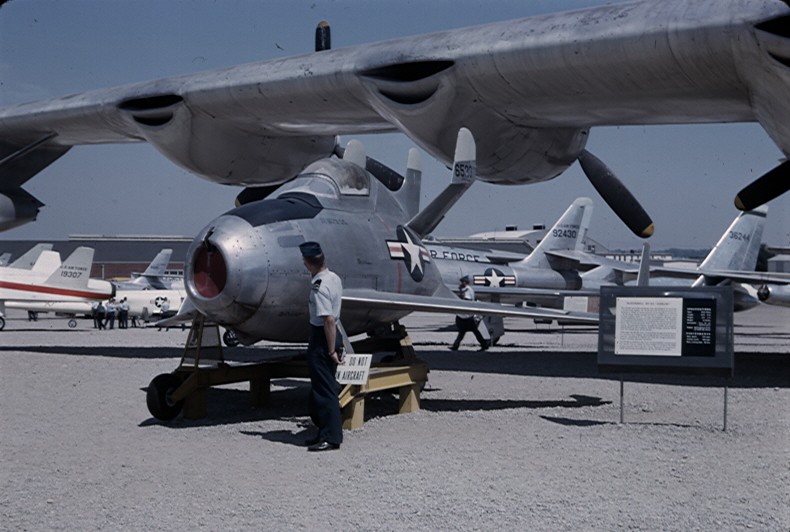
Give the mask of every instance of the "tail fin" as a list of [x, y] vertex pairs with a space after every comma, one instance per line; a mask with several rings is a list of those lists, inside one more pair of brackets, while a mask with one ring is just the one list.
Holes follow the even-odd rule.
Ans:
[[87, 289], [94, 255], [94, 249], [82, 246], [77, 248], [60, 266], [47, 280], [45, 284], [62, 287]]
[[575, 200], [547, 233], [545, 237], [527, 258], [523, 260], [521, 264], [527, 267], [551, 267], [545, 252], [553, 250], [581, 250], [589, 225], [592, 213], [592, 199], [581, 197]]
[[413, 148], [409, 150], [406, 174], [405, 179], [401, 187], [395, 194], [397, 199], [403, 207], [408, 217], [412, 218], [419, 212], [421, 188], [422, 166], [418, 149]]
[[765, 205], [754, 210], [740, 213], [730, 225], [698, 268], [702, 270], [709, 269], [755, 271], [768, 209]]
[[460, 128], [457, 137], [452, 178], [451, 182], [433, 201], [410, 220], [406, 225], [422, 238], [434, 230], [448, 212], [475, 181], [476, 175], [476, 144], [472, 134], [467, 128]]
[[30, 270], [38, 260], [43, 251], [50, 251], [54, 245], [46, 243], [39, 243], [25, 253], [9, 265], [9, 267]]
[[146, 277], [159, 277], [164, 275], [173, 250], [168, 248], [164, 248], [158, 253], [143, 273], [142, 275]]
[[0, 255], [0, 267], [2, 267], [7, 266], [11, 257], [11, 252], [7, 252]]

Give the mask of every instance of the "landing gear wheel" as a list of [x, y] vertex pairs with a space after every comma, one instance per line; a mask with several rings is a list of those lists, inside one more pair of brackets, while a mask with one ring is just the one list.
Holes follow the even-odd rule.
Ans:
[[173, 419], [181, 412], [183, 405], [183, 401], [173, 402], [172, 395], [175, 391], [182, 383], [181, 379], [172, 373], [162, 374], [155, 377], [148, 386], [146, 397], [147, 405], [150, 413], [159, 420], [168, 421]]
[[0, 317], [0, 330], [3, 330], [5, 326], [5, 319], [2, 317]]
[[239, 345], [239, 341], [234, 331], [227, 329], [223, 334], [223, 340], [226, 346], [231, 347], [235, 347]]
[[74, 319], [70, 319], [68, 322], [69, 329], [70, 328], [76, 328], [77, 324], [77, 321]]

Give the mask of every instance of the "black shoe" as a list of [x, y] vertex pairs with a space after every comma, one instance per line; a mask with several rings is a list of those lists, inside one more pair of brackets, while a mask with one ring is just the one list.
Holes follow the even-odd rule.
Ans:
[[321, 451], [336, 450], [340, 448], [340, 444], [335, 444], [327, 442], [320, 442], [315, 444], [308, 447], [308, 451], [315, 452]]
[[313, 446], [317, 444], [321, 441], [319, 437], [317, 436], [304, 441], [304, 446], [308, 447]]
[[484, 344], [480, 347], [479, 352], [486, 351], [489, 349], [489, 345], [487, 344]]
[[457, 351], [458, 349], [458, 347], [456, 346], [449, 346], [449, 348], [448, 349], [452, 351]]

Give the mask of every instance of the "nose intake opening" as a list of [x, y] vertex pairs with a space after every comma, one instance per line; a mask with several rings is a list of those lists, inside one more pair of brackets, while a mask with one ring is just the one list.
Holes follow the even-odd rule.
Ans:
[[209, 298], [213, 298], [219, 295], [224, 289], [227, 279], [227, 270], [225, 261], [221, 251], [210, 245], [203, 245], [196, 255], [194, 261], [194, 285], [196, 290], [202, 297]]

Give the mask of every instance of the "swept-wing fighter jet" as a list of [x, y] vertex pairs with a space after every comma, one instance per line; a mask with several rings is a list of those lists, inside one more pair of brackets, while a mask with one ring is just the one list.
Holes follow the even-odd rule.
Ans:
[[407, 175], [395, 191], [365, 170], [366, 158], [361, 144], [351, 140], [342, 159], [328, 158], [309, 165], [304, 172], [265, 198], [229, 211], [208, 224], [194, 239], [186, 257], [185, 284], [189, 299], [175, 320], [186, 318], [194, 308], [211, 320], [233, 331], [242, 343], [249, 344], [262, 339], [303, 342], [308, 332], [307, 298], [311, 284], [297, 245], [307, 240], [320, 242], [331, 268], [342, 278], [344, 285], [342, 323], [349, 336], [371, 331], [394, 322], [413, 311], [480, 314], [566, 320], [597, 324], [597, 317], [540, 309], [518, 309], [490, 303], [462, 301], [447, 289], [421, 238], [435, 228], [447, 211], [474, 180], [474, 141], [468, 130], [460, 130], [451, 185], [424, 209], [412, 216], [413, 186], [420, 171], [417, 149], [410, 152]]
[[572, 204], [550, 229], [543, 240], [529, 255], [519, 260], [507, 259], [502, 256], [456, 246], [448, 246], [433, 244], [426, 244], [431, 256], [436, 262], [445, 283], [451, 287], [455, 287], [461, 277], [468, 276], [476, 291], [482, 287], [505, 288], [509, 287], [572, 290], [581, 288], [582, 282], [575, 263], [553, 255], [555, 250], [580, 250], [587, 232], [592, 211], [592, 201], [588, 198], [578, 198]]
[[114, 293], [114, 288], [110, 282], [89, 278], [94, 252], [93, 248], [79, 247], [61, 264], [59, 253], [47, 250], [41, 251], [32, 269], [18, 268], [11, 266], [0, 268], [0, 331], [5, 327], [5, 303], [10, 301], [39, 303], [50, 302], [82, 302], [109, 299]]
[[132, 274], [132, 279], [128, 281], [118, 282], [115, 283], [117, 289], [126, 291], [135, 290], [164, 290], [168, 289], [179, 288], [183, 286], [183, 279], [170, 276], [166, 276], [165, 273], [173, 250], [169, 248], [164, 248], [156, 255], [143, 273]]
[[[584, 149], [592, 127], [614, 125], [758, 122], [786, 156], [790, 153], [790, 105], [786, 97], [790, 83], [790, 7], [782, 0], [649, 0], [539, 16], [340, 49], [329, 49], [328, 40], [317, 40], [317, 53], [84, 93], [0, 109], [0, 229], [33, 220], [42, 203], [22, 189], [25, 182], [79, 144], [148, 142], [177, 165], [217, 183], [262, 187], [285, 183], [313, 162], [331, 155], [336, 147], [335, 135], [401, 131], [432, 155], [449, 165], [453, 148], [445, 133], [466, 126], [479, 138], [478, 159], [480, 178], [492, 183], [532, 183], [554, 178], [577, 160], [610, 205], [639, 236], [652, 233], [652, 221], [604, 165]], [[788, 190], [790, 163], [783, 163], [737, 195], [738, 208], [751, 209]]]

